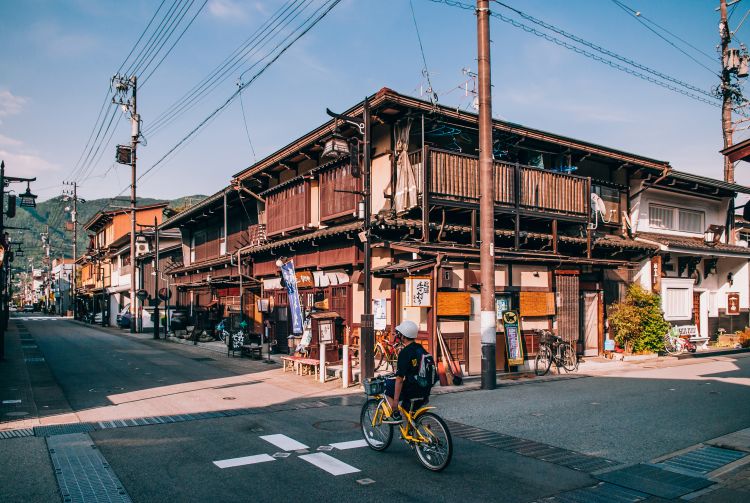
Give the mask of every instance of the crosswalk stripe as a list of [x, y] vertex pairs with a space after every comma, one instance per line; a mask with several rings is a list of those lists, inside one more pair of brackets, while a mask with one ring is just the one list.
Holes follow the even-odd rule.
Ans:
[[212, 462], [218, 467], [222, 469], [259, 463], [271, 461], [275, 461], [275, 458], [266, 454], [256, 455], [229, 459], [216, 461]]
[[298, 456], [300, 458], [335, 476], [359, 472], [360, 470], [337, 459], [322, 452]]
[[270, 435], [260, 436], [260, 438], [286, 451], [295, 451], [299, 450], [308, 449], [308, 446], [289, 437], [285, 435], [281, 434]]
[[358, 439], [360, 440], [355, 440], [343, 442], [334, 443], [328, 444], [332, 447], [339, 450], [344, 450], [363, 447], [367, 447], [367, 442], [363, 439]]

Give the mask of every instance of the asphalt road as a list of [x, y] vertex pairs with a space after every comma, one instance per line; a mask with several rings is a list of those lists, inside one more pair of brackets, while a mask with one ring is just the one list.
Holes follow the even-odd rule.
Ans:
[[[360, 398], [342, 402], [329, 401], [322, 407], [296, 410], [279, 410], [247, 415], [94, 431], [89, 434], [133, 501], [298, 501], [319, 500], [362, 501], [439, 501], [450, 499], [527, 502], [597, 482], [591, 475], [454, 436], [455, 455], [450, 468], [437, 475], [422, 468], [413, 452], [397, 439], [383, 454], [361, 447], [327, 450], [329, 445], [362, 439], [358, 427]], [[432, 402], [443, 417], [457, 422], [624, 463], [641, 462], [750, 425], [750, 358], [730, 356], [684, 362], [662, 368], [635, 368], [613, 375], [499, 387], [492, 391], [472, 391], [434, 396]], [[186, 348], [116, 335], [67, 321], [25, 321], [52, 377], [34, 396], [54, 396], [53, 406], [37, 408], [50, 421], [73, 413], [80, 419], [128, 414], [132, 417], [217, 410], [266, 404], [290, 404], [302, 398], [306, 388], [319, 386], [306, 377], [295, 377], [296, 392], [270, 378], [268, 367], [242, 360], [206, 357]], [[37, 479], [48, 484], [54, 476], [39, 438], [0, 440], [0, 447], [14, 448], [0, 462], [0, 481], [10, 482], [7, 470], [40, 471]], [[222, 469], [214, 462], [251, 456], [260, 462]], [[24, 495], [23, 501], [49, 501], [49, 492], [38, 487]], [[306, 453], [283, 446], [292, 440], [304, 444]], [[285, 438], [275, 443], [261, 437], [284, 434]], [[33, 461], [22, 462], [24, 449]]]

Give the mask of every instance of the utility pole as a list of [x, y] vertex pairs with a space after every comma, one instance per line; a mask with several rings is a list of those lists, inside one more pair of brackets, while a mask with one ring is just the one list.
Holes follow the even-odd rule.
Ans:
[[[731, 74], [729, 63], [729, 45], [731, 41], [731, 33], [728, 25], [727, 10], [727, 0], [720, 0], [720, 13], [721, 17], [720, 28], [720, 36], [722, 60], [721, 83], [722, 111], [722, 128], [724, 144], [724, 149], [732, 146], [733, 142], [732, 109]], [[724, 156], [724, 182], [734, 183], [734, 166], [727, 156]]]
[[[478, 72], [479, 134], [480, 230], [481, 315], [480, 322], [481, 348], [481, 389], [496, 389], [496, 362], [495, 358], [496, 340], [495, 275], [494, 236], [494, 178], [491, 90], [489, 0], [477, 0]], [[517, 213], [514, 218], [520, 218]]]
[[[154, 291], [155, 306], [154, 309], [154, 339], [159, 339], [160, 327], [160, 316], [159, 305], [160, 301], [159, 296], [159, 275], [160, 271], [159, 264], [159, 228], [156, 215], [154, 219], [155, 247], [155, 255], [153, 271], [155, 276]], [[165, 340], [167, 339], [166, 332], [165, 333]]]
[[[136, 225], [136, 182], [137, 150], [140, 134], [140, 117], [137, 112], [137, 77], [133, 75], [127, 78], [116, 74], [112, 81], [116, 91], [122, 95], [121, 100], [113, 99], [113, 103], [127, 107], [131, 117], [131, 140], [129, 162], [131, 169], [131, 197], [130, 201], [131, 219], [130, 248], [130, 303], [131, 319], [130, 330], [132, 334], [136, 332], [137, 307], [138, 301], [136, 294], [136, 260], [135, 255], [136, 247], [135, 243]], [[131, 90], [130, 100], [126, 102], [122, 101]], [[121, 148], [118, 146], [118, 162], [122, 162], [119, 156]]]
[[73, 253], [72, 274], [72, 278], [69, 286], [70, 290], [73, 318], [77, 320], [77, 294], [76, 290], [77, 286], [76, 265], [77, 258], [77, 206], [78, 202], [77, 191], [77, 183], [76, 181], [67, 183], [72, 186], [72, 202], [71, 221], [73, 229], [73, 241], [72, 245]]

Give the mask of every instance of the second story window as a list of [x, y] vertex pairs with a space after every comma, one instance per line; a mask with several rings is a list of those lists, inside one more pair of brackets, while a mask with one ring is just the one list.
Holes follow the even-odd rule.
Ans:
[[668, 230], [699, 234], [703, 233], [705, 229], [705, 216], [704, 212], [653, 204], [649, 204], [649, 224], [650, 228], [660, 230]]

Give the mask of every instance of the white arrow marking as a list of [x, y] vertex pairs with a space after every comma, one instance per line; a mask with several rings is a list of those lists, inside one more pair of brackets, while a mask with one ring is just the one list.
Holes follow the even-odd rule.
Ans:
[[237, 458], [216, 461], [212, 462], [218, 467], [223, 469], [228, 468], [246, 465], [272, 461], [276, 459], [266, 454], [262, 454], [260, 455], [256, 455]]
[[352, 473], [360, 472], [360, 470], [322, 452], [321, 452], [299, 456], [300, 458], [335, 476]]
[[344, 450], [356, 448], [367, 447], [367, 442], [363, 439], [358, 439], [360, 440], [355, 440], [343, 442], [328, 444], [332, 447], [339, 450]]
[[285, 435], [281, 434], [276, 434], [272, 435], [267, 435], [258, 437], [286, 451], [295, 451], [309, 448], [308, 446], [289, 437]]

